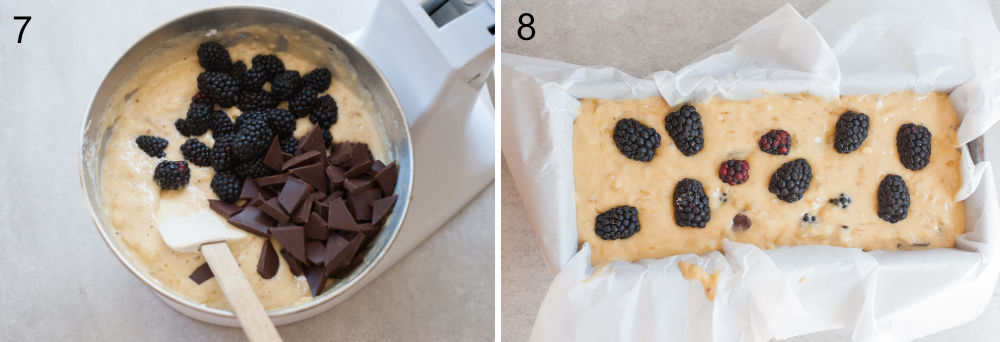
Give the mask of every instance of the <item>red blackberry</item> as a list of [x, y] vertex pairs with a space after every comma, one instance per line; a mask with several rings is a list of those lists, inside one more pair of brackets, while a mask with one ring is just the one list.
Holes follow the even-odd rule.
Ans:
[[237, 103], [240, 87], [239, 83], [234, 79], [228, 73], [207, 71], [202, 73], [198, 76], [197, 81], [199, 91], [206, 93], [213, 103], [225, 108], [231, 107]]
[[164, 150], [168, 145], [168, 140], [159, 137], [146, 135], [141, 136], [137, 137], [135, 141], [139, 148], [145, 152], [148, 155], [152, 157], [161, 158], [166, 156]]
[[153, 176], [153, 178], [157, 185], [166, 190], [178, 190], [184, 187], [189, 182], [190, 176], [190, 171], [186, 161], [161, 161], [156, 167]]
[[657, 148], [660, 144], [660, 135], [653, 129], [632, 118], [626, 118], [618, 121], [613, 132], [612, 137], [615, 144], [622, 155], [630, 159], [643, 162], [648, 162], [652, 160], [655, 154]]
[[293, 154], [298, 147], [299, 143], [298, 139], [292, 136], [288, 136], [290, 137], [283, 138], [279, 141], [282, 151], [286, 153]]
[[185, 159], [198, 166], [211, 166], [211, 149], [197, 139], [193, 138], [188, 140], [179, 147]]
[[197, 51], [197, 55], [199, 59], [199, 64], [205, 69], [209, 71], [216, 71], [225, 72], [229, 71], [232, 61], [231, 61], [229, 52], [222, 46], [215, 42], [205, 42], [200, 45]]
[[800, 158], [795, 160], [785, 163], [775, 171], [770, 180], [769, 187], [769, 191], [774, 194], [780, 199], [789, 203], [797, 201], [802, 198], [804, 193], [809, 187], [812, 177], [812, 172], [810, 164], [804, 159]]
[[680, 109], [667, 115], [665, 128], [677, 147], [685, 156], [691, 156], [696, 154], [702, 149], [704, 144], [702, 119], [700, 115], [694, 107], [690, 105], [683, 105]]
[[626, 239], [637, 233], [640, 229], [640, 224], [637, 215], [637, 208], [630, 206], [620, 206], [608, 210], [596, 216], [595, 223], [595, 232], [601, 239], [606, 240]]
[[330, 71], [326, 68], [317, 68], [303, 76], [303, 82], [305, 86], [310, 87], [320, 93], [326, 91], [330, 86], [332, 77]]
[[729, 160], [722, 163], [719, 170], [719, 176], [722, 181], [730, 185], [736, 185], [741, 184], [748, 180], [750, 166], [746, 160]]
[[910, 204], [910, 198], [906, 184], [902, 177], [891, 174], [884, 177], [879, 186], [877, 194], [878, 207], [877, 212], [878, 216], [884, 220], [891, 223], [895, 223], [906, 218]]
[[289, 137], [293, 135], [296, 127], [296, 119], [294, 115], [287, 110], [281, 109], [269, 109], [264, 112], [267, 114], [268, 122], [273, 132], [281, 138]]
[[675, 222], [678, 226], [685, 227], [689, 227], [704, 228], [711, 217], [711, 211], [709, 205], [709, 201], [700, 182], [691, 178], [686, 178], [677, 183], [673, 195], [674, 214]]
[[761, 151], [771, 154], [778, 155], [786, 155], [790, 152], [791, 144], [790, 134], [786, 131], [777, 129], [770, 131], [761, 137], [758, 143]]
[[318, 98], [316, 102], [315, 107], [309, 118], [310, 122], [320, 126], [325, 129], [329, 129], [332, 125], [336, 123], [338, 119], [338, 113], [339, 109], [335, 100], [329, 95], [325, 95]]
[[271, 94], [262, 89], [257, 88], [250, 90], [245, 90], [240, 93], [239, 103], [236, 105], [239, 109], [245, 112], [255, 110], [260, 110], [272, 108], [276, 108], [278, 106], [279, 102], [273, 98]]
[[302, 87], [289, 101], [289, 110], [298, 117], [304, 117], [312, 112], [317, 101], [317, 92], [313, 88], [306, 86], [308, 87]]
[[856, 113], [852, 111], [847, 111], [840, 116], [836, 124], [834, 142], [834, 147], [837, 152], [845, 154], [852, 152], [859, 148], [867, 137], [869, 128], [869, 117], [863, 113]]
[[213, 191], [218, 197], [222, 201], [230, 203], [237, 201], [242, 190], [244, 179], [235, 173], [227, 171], [216, 172], [211, 181], [210, 186]]
[[274, 55], [257, 55], [251, 59], [252, 68], [260, 71], [264, 77], [265, 81], [270, 81], [278, 74], [285, 71], [284, 65], [280, 58]]
[[931, 154], [931, 134], [927, 128], [921, 125], [917, 125], [912, 123], [908, 123], [901, 126], [897, 133], [897, 150], [901, 162], [906, 168], [915, 171], [919, 171], [928, 165]]
[[279, 100], [287, 100], [292, 98], [302, 87], [302, 79], [297, 71], [286, 70], [286, 71], [278, 73], [271, 82], [271, 90], [274, 97]]
[[218, 172], [232, 169], [235, 165], [237, 161], [232, 146], [232, 136], [222, 136], [216, 140], [211, 150], [210, 159], [210, 163], [214, 170]]

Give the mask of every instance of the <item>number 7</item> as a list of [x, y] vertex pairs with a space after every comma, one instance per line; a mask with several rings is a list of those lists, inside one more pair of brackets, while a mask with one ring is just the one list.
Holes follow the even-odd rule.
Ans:
[[18, 37], [17, 43], [21, 43], [24, 30], [25, 30], [26, 26], [31, 19], [31, 17], [29, 16], [13, 16], [14, 20], [25, 20], [25, 21], [20, 30]]

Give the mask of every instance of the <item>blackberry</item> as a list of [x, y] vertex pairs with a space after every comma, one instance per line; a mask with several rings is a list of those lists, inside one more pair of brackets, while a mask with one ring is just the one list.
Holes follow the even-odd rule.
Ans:
[[320, 93], [326, 91], [330, 86], [332, 77], [330, 71], [326, 68], [317, 68], [303, 76], [303, 82], [305, 86], [310, 87]]
[[323, 132], [323, 137], [325, 148], [329, 149], [333, 143], [333, 139], [332, 135], [328, 129], [324, 129]]
[[161, 161], [156, 167], [153, 176], [154, 181], [163, 189], [170, 190], [178, 190], [184, 187], [189, 182], [190, 176], [190, 171], [186, 161]]
[[203, 134], [207, 131], [207, 125], [195, 123], [182, 118], [175, 121], [174, 125], [177, 130], [181, 135], [186, 137], [199, 136]]
[[290, 136], [279, 140], [282, 151], [286, 153], [293, 154], [298, 147], [300, 141], [294, 137]]
[[216, 140], [211, 150], [210, 157], [210, 163], [214, 170], [218, 172], [232, 169], [237, 161], [233, 151], [231, 139], [232, 136], [223, 136]]
[[847, 111], [840, 116], [836, 124], [834, 142], [834, 147], [837, 152], [845, 154], [852, 152], [858, 149], [867, 137], [869, 128], [869, 117], [863, 113], [856, 113], [852, 111]]
[[847, 194], [841, 193], [838, 197], [829, 199], [829, 203], [833, 204], [835, 207], [838, 206], [842, 209], [846, 209], [851, 203], [851, 198], [846, 195]]
[[620, 206], [608, 210], [596, 216], [595, 225], [595, 233], [601, 238], [605, 240], [627, 239], [640, 230], [640, 224], [637, 215], [637, 208], [630, 206]]
[[231, 107], [237, 103], [240, 87], [237, 81], [231, 77], [228, 73], [207, 71], [198, 75], [197, 82], [199, 91], [206, 93], [213, 103], [225, 108]]
[[708, 198], [703, 189], [702, 184], [698, 181], [690, 178], [686, 178], [677, 183], [673, 195], [674, 215], [675, 221], [678, 226], [704, 228], [709, 220], [711, 219], [711, 215]]
[[191, 104], [187, 110], [185, 118], [189, 125], [197, 126], [198, 129], [202, 134], [209, 129], [210, 129], [214, 110], [211, 104]]
[[895, 223], [906, 218], [910, 204], [910, 198], [907, 187], [904, 180], [899, 175], [889, 174], [883, 178], [879, 186], [877, 194], [878, 207], [877, 212], [878, 216], [884, 220], [891, 223]]
[[698, 153], [703, 147], [704, 143], [702, 122], [700, 115], [692, 105], [684, 105], [677, 111], [670, 113], [665, 120], [666, 124], [665, 127], [670, 136], [679, 150], [686, 156], [691, 156]]
[[772, 174], [769, 185], [768, 190], [779, 198], [784, 201], [790, 203], [800, 200], [803, 196], [803, 194], [808, 188], [812, 179], [812, 170], [810, 164], [804, 159], [800, 158], [783, 164]]
[[269, 115], [263, 110], [254, 110], [245, 112], [238, 116], [235, 121], [235, 126], [237, 130], [247, 125], [255, 122], [260, 123], [268, 124], [269, 120]]
[[211, 181], [210, 186], [213, 191], [221, 201], [232, 203], [238, 200], [241, 192], [244, 181], [244, 179], [235, 173], [227, 171], [216, 172]]
[[211, 129], [213, 134], [213, 138], [218, 139], [224, 136], [229, 135], [235, 132], [235, 126], [232, 121], [226, 113], [218, 110], [216, 110], [210, 113], [208, 123], [209, 129]]
[[211, 99], [209, 99], [206, 93], [198, 91], [194, 96], [193, 94], [191, 101], [191, 105], [198, 104], [203, 104], [210, 105], [212, 104]]
[[302, 87], [289, 101], [288, 109], [298, 117], [303, 117], [309, 114], [314, 108], [317, 98], [317, 92], [313, 88], [306, 86], [308, 87]]
[[270, 81], [278, 74], [285, 71], [284, 65], [280, 58], [274, 55], [257, 55], [251, 59], [252, 68], [261, 71], [266, 81]]
[[296, 118], [292, 113], [287, 110], [281, 109], [271, 109], [266, 111], [268, 123], [274, 133], [280, 137], [278, 138], [284, 138], [292, 136], [296, 127]]
[[635, 119], [627, 118], [618, 121], [613, 132], [612, 138], [621, 154], [630, 159], [643, 162], [648, 162], [652, 160], [659, 145], [661, 137], [654, 129], [644, 125]]
[[245, 74], [248, 69], [245, 63], [241, 61], [235, 61], [229, 68], [228, 72], [233, 79], [238, 81], [242, 79], [243, 75]]
[[931, 155], [931, 133], [925, 126], [909, 123], [901, 126], [897, 133], [897, 149], [901, 163], [908, 169], [915, 171], [921, 170], [929, 163], [929, 159]]
[[790, 135], [787, 131], [776, 129], [768, 132], [761, 137], [758, 143], [761, 151], [775, 155], [786, 155], [789, 153], [791, 146], [791, 140]]
[[279, 100], [287, 100], [292, 98], [302, 87], [302, 79], [297, 71], [286, 71], [276, 74], [271, 82], [271, 90], [274, 97]]
[[244, 177], [253, 178], [268, 176], [277, 174], [277, 171], [265, 165], [261, 158], [254, 158], [254, 159], [238, 162], [233, 169], [236, 174]]
[[248, 114], [244, 114], [238, 117], [237, 123], [238, 131], [233, 135], [232, 146], [232, 150], [237, 159], [243, 161], [251, 160], [260, 156], [266, 151], [271, 140], [274, 135], [266, 121], [256, 120], [248, 120], [242, 124], [238, 121]]
[[199, 63], [205, 70], [212, 71], [226, 72], [230, 69], [232, 61], [231, 61], [229, 52], [222, 46], [215, 42], [205, 42], [200, 45], [197, 51], [197, 55], [199, 59]]
[[185, 159], [198, 166], [211, 166], [211, 149], [196, 138], [186, 140], [180, 147], [181, 152]]
[[278, 105], [278, 101], [274, 99], [270, 93], [260, 88], [255, 88], [257, 89], [245, 90], [240, 93], [239, 101], [236, 107], [245, 112], [255, 110], [259, 110], [272, 108], [276, 108]]
[[318, 98], [316, 102], [315, 107], [309, 118], [310, 122], [320, 126], [325, 129], [329, 129], [332, 125], [336, 123], [338, 119], [338, 113], [339, 109], [336, 101], [329, 95], [325, 95]]
[[729, 160], [722, 163], [719, 170], [719, 176], [722, 181], [730, 185], [736, 185], [741, 184], [748, 180], [750, 166], [746, 160]]
[[166, 156], [164, 150], [168, 145], [168, 140], [159, 137], [146, 135], [141, 136], [137, 137], [135, 141], [139, 148], [151, 157], [161, 158]]
[[257, 68], [252, 68], [246, 72], [238, 79], [241, 87], [244, 91], [249, 90], [258, 90], [262, 88], [264, 84], [268, 81], [268, 77], [265, 71]]

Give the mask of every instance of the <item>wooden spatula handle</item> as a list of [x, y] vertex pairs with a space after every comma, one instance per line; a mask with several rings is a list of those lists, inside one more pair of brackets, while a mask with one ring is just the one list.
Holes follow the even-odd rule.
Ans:
[[246, 335], [251, 342], [264, 342], [281, 341], [281, 338], [252, 289], [249, 283], [244, 276], [230, 250], [224, 241], [202, 245], [201, 251], [219, 284]]

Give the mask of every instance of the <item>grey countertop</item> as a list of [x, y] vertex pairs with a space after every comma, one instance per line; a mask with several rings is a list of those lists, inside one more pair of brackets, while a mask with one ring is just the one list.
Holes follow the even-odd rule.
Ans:
[[[639, 77], [661, 70], [677, 70], [710, 49], [730, 39], [786, 3], [790, 3], [806, 17], [823, 4], [824, 0], [768, 0], [746, 1], [711, 0], [639, 1], [603, 1], [599, 0], [555, 1], [505, 0], [501, 2], [502, 51], [562, 61], [579, 65], [612, 66]], [[501, 336], [504, 341], [527, 341], [538, 309], [553, 277], [547, 268], [505, 161], [501, 171], [501, 308]], [[1000, 288], [998, 288], [984, 313], [974, 321], [921, 339], [925, 341], [993, 341], [1000, 335]], [[843, 330], [816, 333], [797, 337], [789, 341], [841, 341], [850, 339], [850, 331]], [[518, 16], [526, 11], [534, 17], [535, 37], [527, 42], [517, 38]], [[1000, 15], [1000, 2], [991, 1], [994, 18]], [[995, 126], [988, 134], [995, 137], [998, 130]], [[987, 149], [994, 145], [987, 141]]]
[[[214, 326], [185, 317], [167, 306], [117, 261], [98, 235], [84, 205], [78, 173], [79, 135], [84, 114], [100, 81], [119, 55], [140, 37], [166, 21], [201, 8], [223, 5], [223, 1], [207, 0], [149, 1], [48, 1], [10, 0], [0, 1], [0, 147], [0, 271], [0, 341], [212, 341], [245, 339], [239, 329]], [[277, 328], [286, 341], [331, 340], [356, 341], [486, 341], [494, 337], [494, 187], [491, 183], [439, 230], [379, 278], [335, 308], [308, 320]], [[364, 26], [376, 2], [335, 1], [290, 2], [280, 7], [314, 18], [344, 33]], [[10, 20], [19, 15], [32, 15], [20, 45], [15, 41], [22, 22]], [[275, 6], [262, 1], [244, 1]]]

